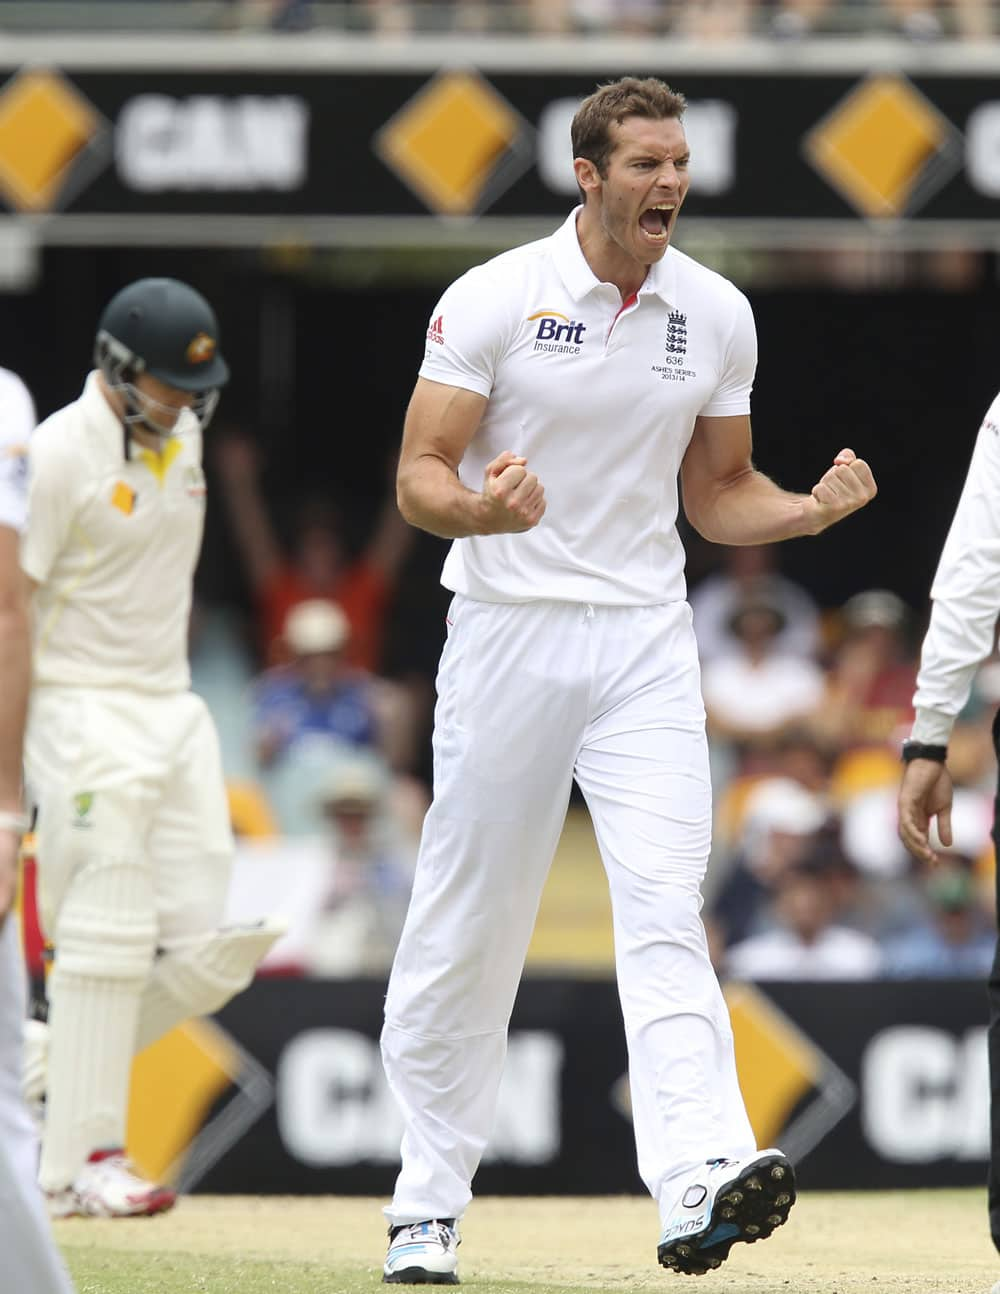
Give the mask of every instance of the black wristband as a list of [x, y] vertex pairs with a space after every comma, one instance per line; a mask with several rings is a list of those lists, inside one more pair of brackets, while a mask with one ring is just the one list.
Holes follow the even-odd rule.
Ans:
[[907, 739], [902, 742], [901, 758], [904, 763], [908, 763], [916, 759], [924, 759], [943, 764], [947, 761], [948, 745], [925, 744], [911, 739]]

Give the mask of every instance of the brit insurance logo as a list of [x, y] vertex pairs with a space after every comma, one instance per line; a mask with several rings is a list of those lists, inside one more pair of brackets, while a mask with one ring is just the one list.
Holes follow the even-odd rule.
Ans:
[[528, 316], [527, 323], [537, 323], [534, 339], [533, 351], [538, 351], [565, 354], [580, 354], [582, 347], [582, 342], [586, 327], [582, 322], [573, 320], [560, 312], [549, 310], [539, 310]]

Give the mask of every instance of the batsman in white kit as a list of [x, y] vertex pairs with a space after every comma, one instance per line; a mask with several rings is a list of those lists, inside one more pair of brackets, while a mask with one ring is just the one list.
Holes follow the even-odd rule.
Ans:
[[35, 418], [32, 399], [21, 380], [8, 370], [0, 369], [0, 1264], [2, 1288], [36, 1294], [71, 1294], [72, 1286], [55, 1247], [37, 1180], [38, 1137], [22, 1096], [22, 1036], [27, 1004], [27, 984], [14, 907], [21, 836], [29, 823], [21, 802], [21, 751], [30, 673], [30, 635], [24, 583], [18, 563], [18, 540], [27, 512], [27, 453]]
[[161, 1212], [176, 1201], [173, 1189], [142, 1179], [126, 1155], [125, 1134], [132, 1056], [186, 1018], [215, 1011], [250, 982], [257, 963], [281, 932], [275, 924], [221, 929], [234, 852], [217, 734], [204, 702], [190, 690], [187, 640], [193, 576], [201, 544], [205, 505], [201, 437], [228, 376], [213, 310], [201, 294], [178, 280], [150, 277], [124, 287], [103, 310], [96, 336], [95, 365], [78, 400], [44, 420], [30, 442], [30, 517], [21, 552], [21, 566], [33, 585], [33, 682], [25, 744], [26, 780], [37, 813], [38, 910], [55, 959], [47, 984], [48, 1028], [30, 1035], [28, 1083], [45, 1083], [45, 1115], [39, 1176], [53, 1216], [125, 1216]]
[[411, 903], [391, 974], [382, 1037], [385, 1072], [404, 1116], [402, 1165], [390, 1207], [385, 1283], [457, 1283], [458, 1224], [471, 1199], [471, 1182], [492, 1129], [509, 1019], [543, 885], [561, 830], [574, 776], [588, 804], [610, 886], [619, 988], [625, 1023], [639, 1172], [660, 1207], [659, 1263], [677, 1272], [702, 1274], [722, 1264], [735, 1242], [763, 1240], [785, 1221], [795, 1196], [793, 1167], [779, 1149], [758, 1150], [739, 1089], [728, 1013], [705, 944], [700, 891], [710, 848], [710, 781], [698, 663], [677, 530], [678, 474], [688, 519], [704, 537], [722, 544], [757, 544], [818, 533], [871, 500], [876, 487], [868, 466], [845, 448], [808, 495], [788, 493], [752, 468], [749, 412], [757, 345], [751, 307], [734, 285], [669, 246], [689, 180], [683, 97], [658, 80], [625, 78], [597, 89], [577, 111], [572, 127], [574, 167], [583, 202], [554, 234], [470, 270], [447, 290], [432, 315], [424, 360], [406, 418], [398, 479], [400, 510], [416, 526], [453, 540], [441, 578], [454, 593], [439, 675], [434, 741], [434, 801], [427, 815]]

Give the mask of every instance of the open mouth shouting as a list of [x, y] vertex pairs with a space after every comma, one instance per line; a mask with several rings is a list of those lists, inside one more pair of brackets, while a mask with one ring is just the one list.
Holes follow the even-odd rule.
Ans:
[[667, 242], [673, 217], [676, 207], [676, 203], [670, 202], [662, 202], [654, 205], [644, 210], [639, 216], [639, 227], [645, 240], [654, 245], [663, 245]]

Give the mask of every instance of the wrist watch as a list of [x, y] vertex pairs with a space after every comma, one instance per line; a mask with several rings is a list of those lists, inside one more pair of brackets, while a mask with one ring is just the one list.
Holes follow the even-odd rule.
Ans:
[[923, 759], [943, 764], [947, 761], [948, 745], [929, 744], [910, 739], [904, 739], [901, 748], [901, 758], [904, 763], [908, 763], [916, 759]]

